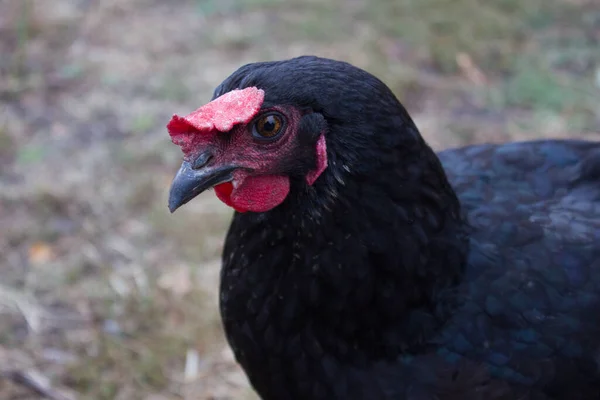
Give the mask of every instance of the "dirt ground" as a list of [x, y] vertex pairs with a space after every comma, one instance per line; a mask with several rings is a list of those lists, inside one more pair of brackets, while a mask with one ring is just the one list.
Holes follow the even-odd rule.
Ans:
[[224, 341], [216, 306], [220, 247], [231, 212], [208, 192], [171, 216], [166, 205], [169, 185], [182, 155], [170, 142], [165, 126], [173, 113], [185, 114], [208, 101], [215, 86], [238, 66], [249, 62], [313, 54], [346, 60], [373, 72], [390, 85], [411, 112], [426, 139], [437, 149], [470, 143], [552, 137], [596, 138], [600, 131], [600, 3], [595, 0], [419, 0], [170, 0], [0, 0], [0, 399], [42, 398], [33, 388], [59, 399], [256, 399]]

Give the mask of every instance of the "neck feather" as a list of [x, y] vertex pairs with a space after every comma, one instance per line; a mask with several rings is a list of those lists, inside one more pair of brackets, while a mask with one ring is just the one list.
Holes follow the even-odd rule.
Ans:
[[[309, 334], [324, 350], [340, 360], [353, 357], [383, 359], [418, 350], [439, 328], [452, 305], [442, 300], [460, 279], [467, 252], [468, 240], [458, 201], [434, 152], [421, 139], [403, 153], [374, 159], [369, 169], [330, 156], [330, 167], [312, 187], [299, 180], [293, 183], [290, 198], [275, 210], [260, 214], [236, 214], [226, 240], [222, 281], [222, 311], [226, 329], [234, 342], [239, 325], [245, 323], [255, 333], [258, 347], [269, 354], [270, 348], [262, 337], [267, 325], [274, 340], [285, 341], [300, 333]], [[397, 163], [399, 155], [404, 162]]]

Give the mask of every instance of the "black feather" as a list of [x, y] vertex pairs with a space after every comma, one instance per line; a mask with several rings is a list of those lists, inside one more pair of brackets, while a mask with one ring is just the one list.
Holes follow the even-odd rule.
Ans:
[[[599, 399], [600, 393], [600, 144], [580, 141], [541, 141], [494, 145], [480, 145], [434, 153], [423, 140], [408, 113], [380, 80], [346, 63], [313, 57], [303, 57], [285, 61], [250, 64], [240, 68], [216, 89], [215, 97], [236, 88], [255, 86], [265, 90], [266, 104], [285, 104], [312, 111], [302, 119], [298, 160], [289, 166], [293, 179], [291, 192], [283, 204], [266, 213], [235, 214], [225, 242], [221, 280], [221, 311], [227, 338], [253, 386], [263, 399]], [[309, 150], [325, 126], [329, 166], [311, 188], [300, 177], [314, 160]]]

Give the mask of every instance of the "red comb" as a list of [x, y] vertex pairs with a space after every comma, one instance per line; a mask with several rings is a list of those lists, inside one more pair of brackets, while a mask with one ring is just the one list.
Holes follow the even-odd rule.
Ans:
[[201, 107], [184, 117], [174, 115], [166, 126], [174, 144], [180, 145], [185, 155], [192, 151], [196, 144], [202, 141], [201, 134], [212, 133], [216, 131], [225, 132], [230, 131], [236, 124], [247, 123], [259, 112], [264, 100], [264, 91], [255, 87], [250, 87], [243, 89], [236, 89], [226, 93]]

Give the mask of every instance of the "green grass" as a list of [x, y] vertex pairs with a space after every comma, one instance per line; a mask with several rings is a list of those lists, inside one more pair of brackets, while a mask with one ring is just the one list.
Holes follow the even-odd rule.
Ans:
[[387, 35], [405, 40], [415, 46], [426, 50], [434, 65], [443, 72], [456, 72], [455, 55], [460, 52], [470, 54], [478, 65], [487, 70], [492, 69], [500, 73], [510, 68], [514, 60], [514, 55], [518, 53], [523, 40], [532, 33], [532, 26], [544, 27], [551, 24], [554, 18], [553, 7], [559, 2], [536, 0], [523, 1], [511, 0], [500, 0], [491, 2], [475, 0], [405, 0], [399, 1], [377, 0], [370, 3], [366, 12], [369, 18], [376, 22]]
[[169, 389], [170, 379], [182, 370], [187, 349], [191, 347], [203, 351], [208, 346], [199, 340], [210, 342], [218, 333], [216, 320], [207, 319], [200, 309], [193, 306], [205, 301], [202, 293], [194, 292], [181, 299], [174, 298], [154, 287], [146, 294], [135, 293], [117, 302], [108, 303], [98, 309], [98, 317], [105, 321], [104, 326], [99, 326], [91, 340], [80, 344], [77, 353], [89, 354], [84, 363], [78, 363], [70, 366], [66, 383], [88, 398], [101, 399], [111, 399], [126, 386], [134, 393], [144, 391], [160, 391]]
[[[584, 12], [574, 4], [557, 0], [532, 0], [528, 1], [502, 0], [491, 2], [472, 0], [405, 0], [401, 1], [377, 0], [368, 4], [364, 15], [378, 26], [381, 33], [393, 39], [412, 44], [423, 56], [412, 60], [437, 71], [440, 75], [449, 77], [461, 73], [455, 58], [460, 53], [468, 54], [489, 80], [487, 88], [467, 87], [466, 91], [486, 93], [488, 107], [502, 109], [513, 107], [564, 114], [575, 126], [591, 129], [600, 122], [600, 95], [595, 79], [595, 68], [600, 62], [600, 53], [589, 34], [600, 19], [600, 6], [592, 7]], [[400, 86], [401, 95], [407, 84]]]
[[26, 72], [26, 58], [27, 48], [32, 32], [32, 24], [33, 24], [31, 11], [32, 7], [32, 0], [21, 0], [21, 9], [16, 24], [16, 33], [17, 45], [16, 55], [14, 59], [13, 73], [18, 77], [22, 77]]
[[0, 161], [2, 157], [10, 157], [14, 151], [16, 145], [14, 142], [13, 138], [9, 135], [6, 127], [0, 124]]

